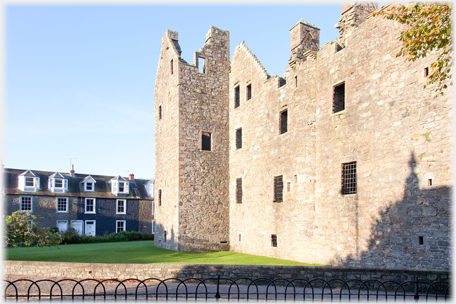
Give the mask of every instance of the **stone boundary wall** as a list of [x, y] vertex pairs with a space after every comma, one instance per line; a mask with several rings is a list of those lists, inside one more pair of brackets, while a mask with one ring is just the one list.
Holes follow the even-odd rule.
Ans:
[[65, 278], [84, 279], [88, 278], [103, 279], [111, 279], [116, 278], [120, 280], [131, 278], [143, 280], [149, 278], [165, 279], [170, 278], [200, 278], [204, 279], [218, 276], [225, 278], [253, 278], [266, 277], [272, 279], [282, 278], [287, 279], [300, 278], [307, 279], [322, 278], [326, 280], [337, 278], [342, 280], [357, 279], [364, 281], [369, 280], [378, 280], [382, 281], [393, 280], [402, 282], [415, 279], [435, 281], [451, 279], [451, 273], [446, 271], [380, 269], [323, 267], [289, 266], [263, 266], [241, 265], [186, 265], [164, 264], [104, 264], [82, 263], [12, 261], [4, 261], [4, 276], [11, 275], [28, 277]]

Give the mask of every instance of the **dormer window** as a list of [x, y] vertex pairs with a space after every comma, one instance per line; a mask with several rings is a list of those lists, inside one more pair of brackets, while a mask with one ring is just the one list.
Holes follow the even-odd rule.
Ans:
[[36, 192], [40, 190], [40, 178], [35, 174], [32, 171], [28, 170], [18, 176], [18, 189], [19, 189], [25, 192]]
[[49, 177], [48, 182], [48, 187], [49, 191], [57, 193], [63, 193], [68, 191], [68, 181], [61, 173], [57, 172], [55, 173]]
[[79, 183], [82, 183], [83, 185], [84, 192], [94, 192], [95, 190], [95, 185], [96, 181], [91, 176], [87, 176], [84, 180]]
[[129, 181], [122, 177], [118, 176], [110, 180], [111, 184], [111, 192], [116, 195], [123, 194], [129, 194]]

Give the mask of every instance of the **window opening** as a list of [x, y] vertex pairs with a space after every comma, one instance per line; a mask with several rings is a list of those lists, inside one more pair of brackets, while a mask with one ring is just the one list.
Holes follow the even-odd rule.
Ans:
[[274, 178], [274, 197], [273, 202], [278, 202], [276, 203], [283, 202], [283, 176], [277, 176], [275, 177]]
[[423, 245], [424, 243], [424, 237], [422, 236], [420, 236], [418, 237], [419, 245]]
[[123, 221], [116, 221], [116, 232], [126, 231], [125, 230], [125, 221], [121, 220]]
[[252, 94], [251, 89], [251, 84], [249, 84], [246, 88], [246, 100], [250, 100], [251, 98], [251, 92]]
[[271, 243], [272, 247], [277, 247], [277, 235], [273, 234], [271, 236]]
[[241, 234], [239, 234], [239, 241], [241, 241]]
[[125, 183], [121, 182], [119, 182], [119, 192], [123, 193], [124, 191], [125, 193]]
[[115, 213], [120, 214], [125, 214], [126, 212], [126, 201], [124, 200], [117, 200], [117, 212]]
[[93, 183], [91, 182], [86, 182], [86, 191], [92, 191], [93, 189]]
[[339, 85], [334, 87], [333, 106], [333, 113], [336, 113], [344, 110], [345, 108], [345, 83], [343, 83]]
[[236, 130], [236, 149], [241, 149], [242, 147], [242, 128], [240, 128]]
[[161, 206], [162, 204], [162, 191], [160, 188], [158, 191], [158, 205]]
[[342, 166], [342, 194], [355, 194], [357, 191], [357, 187], [356, 166], [356, 162], [351, 162], [349, 163], [344, 163]]
[[63, 181], [60, 179], [55, 179], [54, 182], [54, 187], [57, 188], [62, 188], [63, 186]]
[[67, 202], [68, 202], [67, 198], [57, 198], [57, 212], [66, 212], [68, 211], [67, 206]]
[[162, 107], [160, 104], [159, 109], [159, 120], [163, 119], [162, 118]]
[[24, 211], [32, 211], [32, 197], [21, 197], [21, 210]]
[[427, 68], [424, 68], [424, 77], [428, 77], [429, 75], [429, 67], [425, 67]]
[[211, 133], [207, 132], [202, 132], [202, 150], [207, 151], [211, 151]]
[[34, 185], [34, 178], [32, 177], [26, 177], [25, 180], [25, 186], [29, 187], [33, 187]]
[[86, 213], [95, 213], [95, 199], [86, 199], [85, 212]]
[[152, 234], [155, 234], [155, 220], [152, 220]]
[[235, 102], [234, 107], [236, 108], [240, 106], [240, 87], [239, 85], [235, 87], [234, 92], [234, 96]]
[[432, 186], [432, 179], [428, 179], [428, 186]]
[[291, 182], [287, 182], [287, 192], [290, 192], [291, 190]]
[[280, 134], [283, 134], [287, 132], [287, 121], [288, 119], [287, 110], [285, 110], [280, 113]]
[[299, 77], [295, 76], [295, 87], [299, 86], [298, 85], [298, 78]]
[[198, 58], [198, 65], [199, 73], [205, 73], [205, 58], [199, 57]]
[[167, 233], [168, 232], [164, 231], [164, 240], [166, 243], [167, 239]]
[[172, 76], [173, 73], [173, 61], [171, 58], [170, 65], [170, 72]]
[[237, 178], [236, 181], [236, 203], [238, 204], [242, 204], [242, 178]]

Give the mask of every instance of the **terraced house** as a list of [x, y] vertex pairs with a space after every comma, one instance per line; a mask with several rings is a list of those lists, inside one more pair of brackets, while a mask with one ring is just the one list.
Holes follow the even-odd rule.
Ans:
[[5, 201], [6, 215], [18, 210], [31, 211], [37, 218], [37, 225], [43, 227], [57, 227], [61, 231], [65, 231], [70, 227], [75, 229], [79, 234], [94, 235], [102, 235], [106, 233], [125, 231], [134, 231], [152, 233], [154, 224], [153, 215], [153, 180], [135, 179], [133, 173], [127, 177], [78, 174], [73, 170], [67, 173], [32, 170], [9, 169], [5, 167], [4, 171], [5, 181]]
[[359, 267], [382, 267], [400, 269], [450, 269], [450, 230], [452, 127], [452, 87], [435, 99], [435, 85], [424, 88], [435, 53], [411, 63], [396, 55], [402, 46], [397, 37], [406, 26], [370, 14], [377, 9], [377, 3], [357, 2], [342, 4], [342, 14], [338, 24], [340, 35], [338, 39], [320, 46], [318, 26], [302, 20], [290, 25], [290, 58], [284, 76], [271, 76], [244, 42], [237, 46], [230, 61], [230, 32], [211, 26], [201, 50], [195, 52], [193, 65], [182, 58], [177, 33], [168, 29], [163, 37], [155, 86], [155, 174], [157, 202], [155, 218], [157, 222], [156, 246], [179, 251], [203, 251], [228, 250], [313, 263]]

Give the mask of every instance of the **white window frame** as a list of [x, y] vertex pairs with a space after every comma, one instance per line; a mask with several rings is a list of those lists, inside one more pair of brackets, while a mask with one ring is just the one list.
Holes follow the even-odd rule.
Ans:
[[[33, 196], [21, 196], [20, 199], [20, 210], [22, 211], [26, 211], [33, 212]], [[23, 209], [23, 199], [25, 198], [29, 198], [30, 200], [30, 210]]]
[[[96, 199], [94, 198], [85, 198], [85, 204], [84, 213], [87, 214], [96, 214]], [[93, 200], [93, 211], [87, 211], [87, 204], [88, 200]]]
[[123, 223], [123, 230], [120, 231], [126, 231], [126, 220], [116, 220], [116, 225], [115, 229], [116, 233], [121, 232], [117, 229], [119, 228], [118, 223]]
[[[33, 177], [27, 176], [23, 177], [25, 178], [25, 187], [35, 187], [35, 178]], [[33, 185], [27, 185], [27, 182], [31, 180], [32, 184]]]
[[[95, 191], [94, 190], [94, 182], [87, 182], [85, 183], [84, 184], [84, 191], [91, 192]], [[91, 185], [91, 189], [88, 189], [88, 185], [90, 184]]]
[[[66, 197], [57, 197], [56, 200], [56, 212], [59, 213], [66, 213], [70, 212], [68, 210], [68, 198]], [[66, 202], [65, 211], [60, 211], [59, 208], [59, 199], [65, 199]]]
[[[29, 176], [19, 175], [18, 178], [18, 189], [25, 192], [36, 192], [40, 190], [40, 178], [37, 176]], [[27, 186], [27, 180], [32, 180], [33, 184], [32, 186]], [[33, 172], [29, 171], [26, 172], [31, 172], [33, 175]]]
[[[116, 201], [116, 214], [126, 214], [127, 202], [127, 200], [123, 199], [119, 199], [117, 200]], [[119, 203], [122, 202], [123, 202], [123, 212], [119, 212]]]

